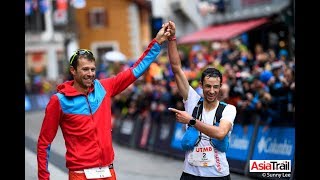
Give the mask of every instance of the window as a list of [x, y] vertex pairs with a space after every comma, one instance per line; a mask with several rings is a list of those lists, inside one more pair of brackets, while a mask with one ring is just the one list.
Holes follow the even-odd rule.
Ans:
[[25, 32], [43, 32], [45, 29], [45, 25], [44, 14], [34, 10], [30, 15], [25, 15]]
[[103, 8], [94, 8], [89, 11], [89, 26], [92, 28], [101, 27], [105, 27], [107, 25], [107, 21], [105, 9]]

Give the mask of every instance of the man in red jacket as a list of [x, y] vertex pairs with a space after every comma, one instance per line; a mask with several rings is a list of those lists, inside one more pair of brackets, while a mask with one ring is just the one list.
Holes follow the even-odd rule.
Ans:
[[48, 164], [50, 148], [51, 144], [55, 137], [59, 126], [61, 128], [65, 142], [66, 150], [66, 166], [69, 170], [69, 180], [103, 179], [106, 180], [116, 180], [115, 172], [113, 167], [114, 155], [111, 132], [111, 98], [120, 93], [141, 76], [156, 59], [161, 50], [161, 44], [168, 39], [170, 33], [165, 30], [169, 23], [165, 23], [156, 36], [150, 43], [147, 48], [135, 64], [130, 68], [117, 74], [116, 76], [100, 80], [95, 79], [96, 71], [95, 58], [93, 54], [90, 50], [80, 49], [75, 52], [70, 59], [70, 71], [73, 77], [73, 80], [65, 82], [57, 86], [57, 93], [53, 95], [47, 105], [41, 129], [38, 140], [37, 148], [38, 176], [39, 180], [47, 180], [51, 177], [48, 168]]

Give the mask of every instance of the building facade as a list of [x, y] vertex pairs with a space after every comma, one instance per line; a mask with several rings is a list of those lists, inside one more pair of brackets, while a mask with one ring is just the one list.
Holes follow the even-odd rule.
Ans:
[[120, 0], [118, 1], [108, 0], [41, 0], [37, 1], [25, 0], [25, 79], [26, 83], [32, 84], [42, 78], [54, 81], [61, 79], [61, 76], [65, 76], [68, 71], [68, 62], [73, 53], [79, 48], [91, 49], [96, 56], [98, 65], [103, 61], [103, 54], [111, 50], [117, 50], [123, 53], [130, 59], [137, 58], [151, 39], [150, 20], [151, 9], [149, 1], [139, 0]]

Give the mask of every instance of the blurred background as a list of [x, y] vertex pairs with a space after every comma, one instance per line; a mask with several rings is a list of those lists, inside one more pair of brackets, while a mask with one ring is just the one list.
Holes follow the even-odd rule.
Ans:
[[[50, 97], [56, 90], [56, 85], [70, 79], [68, 70], [70, 57], [79, 48], [90, 49], [95, 54], [97, 70], [96, 79], [110, 77], [128, 68], [136, 61], [164, 23], [170, 20], [174, 21], [177, 29], [176, 34], [183, 67], [190, 83], [200, 94], [199, 81], [201, 71], [208, 66], [217, 67], [223, 74], [223, 83], [220, 100], [237, 106], [237, 115], [231, 138], [230, 148], [227, 153], [231, 171], [244, 177], [258, 178], [259, 174], [250, 173], [248, 169], [250, 160], [291, 160], [291, 180], [294, 176], [295, 134], [295, 23], [295, 0], [116, 0], [25, 0], [25, 110], [27, 117], [40, 113], [36, 118], [26, 118], [26, 121], [37, 121], [33, 123], [41, 124], [45, 107]], [[179, 145], [183, 132], [180, 123], [176, 123], [171, 113], [167, 111], [168, 106], [183, 109], [182, 99], [178, 93], [168, 59], [165, 45], [157, 59], [144, 75], [122, 93], [115, 97], [112, 104], [113, 118], [113, 141], [122, 147], [144, 152], [149, 152], [182, 160], [184, 153]], [[33, 151], [39, 128], [33, 129], [28, 125], [26, 132], [26, 149]]]

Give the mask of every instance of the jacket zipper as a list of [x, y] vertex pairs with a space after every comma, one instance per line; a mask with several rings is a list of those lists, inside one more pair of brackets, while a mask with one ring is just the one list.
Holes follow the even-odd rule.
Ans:
[[[86, 101], [88, 105], [92, 119], [92, 123], [95, 123], [93, 122], [94, 120], [94, 119], [91, 107], [89, 102], [88, 97], [89, 96], [85, 95]], [[100, 167], [102, 167], [102, 163], [101, 161], [102, 157], [102, 153], [100, 144], [99, 140], [96, 140], [97, 143], [99, 148], [100, 153], [99, 166]], [[95, 137], [98, 137], [96, 128], [94, 129], [95, 133]]]

